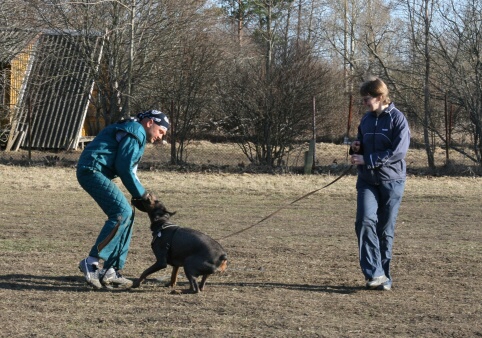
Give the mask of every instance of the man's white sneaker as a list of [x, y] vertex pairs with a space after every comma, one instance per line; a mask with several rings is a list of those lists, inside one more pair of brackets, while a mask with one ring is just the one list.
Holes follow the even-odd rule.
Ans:
[[102, 288], [102, 284], [100, 283], [99, 276], [99, 269], [97, 265], [92, 264], [88, 264], [87, 259], [83, 259], [83, 260], [79, 262], [79, 269], [84, 275], [86, 282], [94, 288], [96, 289], [100, 289]]
[[120, 272], [112, 268], [110, 268], [107, 270], [102, 274], [101, 281], [104, 286], [109, 289], [115, 289], [113, 288], [122, 289], [128, 289], [132, 287], [133, 283], [134, 282], [122, 276]]

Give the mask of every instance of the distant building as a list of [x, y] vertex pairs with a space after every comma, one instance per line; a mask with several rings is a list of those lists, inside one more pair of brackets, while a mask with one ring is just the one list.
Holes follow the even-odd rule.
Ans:
[[19, 148], [67, 150], [76, 149], [98, 130], [99, 121], [91, 104], [91, 98], [95, 95], [94, 90], [93, 72], [100, 64], [103, 40], [101, 36], [83, 35], [72, 32], [58, 32], [48, 31], [40, 32], [0, 29], [0, 111], [3, 117], [0, 123], [0, 130], [6, 150], [14, 150]]

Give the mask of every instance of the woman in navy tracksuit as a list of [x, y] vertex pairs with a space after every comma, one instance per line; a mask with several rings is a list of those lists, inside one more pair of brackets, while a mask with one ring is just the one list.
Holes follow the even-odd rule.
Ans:
[[[79, 263], [79, 268], [83, 273], [88, 284], [97, 289], [105, 287], [129, 288], [133, 282], [123, 277], [118, 270], [122, 269], [125, 263], [131, 239], [134, 214], [131, 205], [113, 179], [119, 177], [128, 192], [132, 195], [133, 201], [137, 207], [143, 203], [149, 203], [152, 196], [148, 194], [136, 175], [137, 166], [143, 154], [147, 142], [152, 143], [159, 140], [166, 134], [169, 127], [168, 117], [160, 111], [150, 110], [137, 114], [137, 117], [112, 124], [103, 129], [83, 151], [77, 165], [77, 179], [84, 190], [91, 196], [104, 212], [108, 218], [102, 228], [88, 256]], [[104, 260], [103, 269], [99, 268], [99, 259]]]
[[388, 88], [382, 80], [376, 78], [362, 84], [360, 88], [363, 103], [369, 110], [362, 118], [359, 126], [357, 139], [351, 145], [351, 163], [357, 165], [358, 171], [358, 177], [356, 185], [357, 193], [357, 208], [355, 228], [358, 241], [360, 266], [367, 282], [366, 286], [370, 289], [391, 290], [392, 282], [390, 267], [396, 220], [404, 191], [406, 176], [406, 164], [404, 159], [408, 150], [410, 141], [410, 131], [406, 118], [395, 106], [390, 100]]

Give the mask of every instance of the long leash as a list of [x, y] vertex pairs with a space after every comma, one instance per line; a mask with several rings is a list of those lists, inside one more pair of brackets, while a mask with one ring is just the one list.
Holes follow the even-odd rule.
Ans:
[[276, 214], [280, 211], [309, 196], [317, 192], [330, 186], [339, 180], [347, 174], [349, 173], [353, 166], [354, 165], [350, 165], [350, 167], [343, 172], [335, 179], [329, 183], [322, 187], [312, 191], [298, 198], [290, 203], [286, 205], [281, 207], [267, 216], [255, 223], [250, 226], [225, 236], [218, 239], [219, 240], [225, 239], [236, 235], [248, 230], [256, 226], [275, 215]]

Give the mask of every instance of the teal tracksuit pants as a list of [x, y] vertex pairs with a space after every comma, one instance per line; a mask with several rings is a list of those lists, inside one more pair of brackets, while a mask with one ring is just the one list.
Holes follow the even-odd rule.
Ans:
[[122, 269], [125, 263], [128, 252], [132, 234], [134, 219], [134, 212], [128, 200], [116, 184], [100, 172], [87, 168], [77, 168], [77, 177], [78, 181], [82, 187], [96, 202], [107, 216], [108, 218], [103, 226], [97, 239], [89, 254], [91, 256], [104, 260], [104, 268], [107, 269], [111, 267], [118, 269]]

